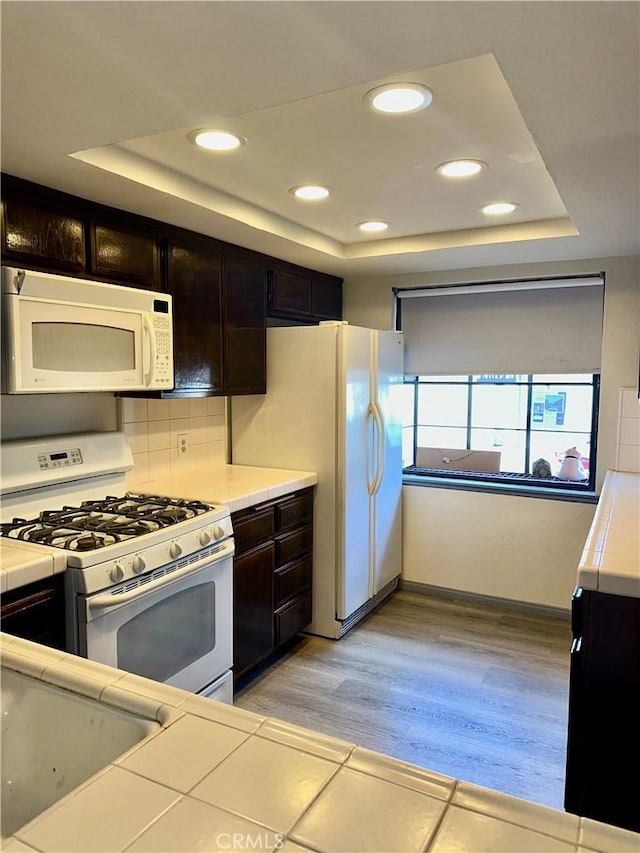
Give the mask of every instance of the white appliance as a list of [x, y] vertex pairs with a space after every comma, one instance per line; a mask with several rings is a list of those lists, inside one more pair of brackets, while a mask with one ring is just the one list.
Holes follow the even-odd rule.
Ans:
[[2, 267], [2, 391], [9, 393], [35, 393], [172, 389], [174, 380], [173, 359], [172, 296], [150, 291], [11, 268]]
[[232, 442], [234, 463], [317, 471], [318, 481], [314, 509], [313, 620], [308, 632], [337, 639], [396, 588], [401, 570], [401, 516], [402, 448], [400, 397], [403, 377], [403, 334], [373, 330], [330, 321], [316, 326], [272, 328], [267, 329], [267, 394], [263, 397], [245, 397], [232, 399]]
[[232, 702], [232, 589], [234, 541], [229, 508], [191, 500], [131, 493], [126, 491], [126, 471], [132, 467], [131, 453], [123, 433], [109, 432], [7, 442], [2, 444], [2, 536], [52, 550], [61, 549], [65, 555], [67, 651], [190, 691]]

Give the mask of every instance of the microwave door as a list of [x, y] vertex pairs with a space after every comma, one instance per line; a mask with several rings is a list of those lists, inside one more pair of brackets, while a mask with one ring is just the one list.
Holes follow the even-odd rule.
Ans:
[[14, 327], [16, 356], [13, 361], [14, 387], [9, 389], [21, 392], [91, 391], [109, 391], [144, 388], [146, 376], [151, 370], [151, 340], [146, 345], [147, 353], [145, 358], [145, 338], [149, 338], [149, 330], [144, 328], [145, 315], [141, 312], [119, 311], [114, 309], [28, 299], [18, 300]]

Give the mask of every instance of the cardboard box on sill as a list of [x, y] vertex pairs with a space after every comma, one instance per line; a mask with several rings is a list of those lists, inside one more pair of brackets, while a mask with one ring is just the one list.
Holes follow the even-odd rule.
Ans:
[[421, 467], [442, 470], [452, 470], [487, 473], [499, 473], [501, 463], [501, 451], [467, 450], [456, 448], [416, 447], [416, 466]]

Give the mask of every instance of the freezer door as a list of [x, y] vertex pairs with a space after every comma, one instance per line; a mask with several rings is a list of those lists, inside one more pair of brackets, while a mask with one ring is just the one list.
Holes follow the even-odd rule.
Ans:
[[338, 361], [337, 400], [338, 404], [337, 435], [338, 458], [337, 527], [336, 615], [339, 620], [344, 620], [371, 597], [370, 532], [370, 499], [369, 488], [375, 472], [374, 424], [370, 401], [372, 357], [372, 332], [368, 329], [342, 325], [338, 330]]
[[372, 497], [371, 518], [372, 540], [372, 581], [374, 594], [401, 573], [402, 549], [402, 429], [400, 417], [403, 374], [403, 341], [401, 332], [374, 332], [375, 339], [373, 348], [375, 365], [372, 374], [372, 401], [378, 412], [378, 427], [381, 431], [380, 443], [382, 448], [377, 487]]

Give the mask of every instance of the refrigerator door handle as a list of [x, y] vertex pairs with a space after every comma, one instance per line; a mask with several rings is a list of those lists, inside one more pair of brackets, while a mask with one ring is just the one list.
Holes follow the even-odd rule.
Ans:
[[367, 489], [370, 496], [374, 495], [379, 486], [378, 482], [379, 460], [379, 444], [380, 438], [379, 434], [376, 408], [374, 403], [370, 402], [367, 411], [367, 420], [370, 420], [373, 428], [373, 454], [367, 453], [368, 465], [371, 454], [375, 460], [375, 468], [372, 478], [368, 476]]
[[382, 483], [385, 472], [385, 440], [386, 426], [384, 416], [379, 402], [376, 400], [373, 405], [377, 413], [377, 421], [379, 433], [378, 436], [378, 452], [377, 481], [375, 491], [377, 493]]
[[377, 401], [372, 401], [369, 405], [368, 414], [371, 414], [373, 419], [375, 436], [374, 453], [376, 464], [375, 473], [373, 479], [368, 487], [370, 497], [375, 495], [379, 490], [384, 472], [384, 421], [381, 410]]

